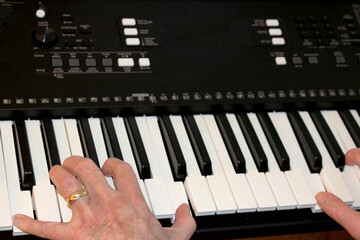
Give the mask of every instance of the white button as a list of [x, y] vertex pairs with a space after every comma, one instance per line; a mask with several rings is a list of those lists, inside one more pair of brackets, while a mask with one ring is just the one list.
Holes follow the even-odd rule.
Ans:
[[285, 57], [276, 57], [275, 60], [276, 65], [286, 65], [287, 64], [286, 59]]
[[136, 46], [140, 45], [140, 39], [138, 38], [126, 38], [126, 45], [131, 46]]
[[150, 66], [150, 62], [149, 58], [139, 58], [139, 66], [143, 67], [147, 67]]
[[125, 26], [134, 26], [136, 25], [136, 21], [135, 18], [122, 18], [122, 25]]
[[282, 30], [279, 28], [270, 28], [269, 31], [268, 30], [270, 36], [281, 36], [282, 34]]
[[278, 20], [276, 19], [266, 19], [265, 24], [267, 25], [265, 26], [272, 27], [278, 27], [280, 25]]
[[131, 58], [118, 58], [118, 66], [121, 67], [133, 67], [134, 65], [134, 60]]
[[134, 36], [138, 35], [138, 31], [137, 28], [124, 28], [124, 35], [129, 36]]
[[275, 37], [271, 39], [272, 44], [275, 45], [285, 45], [285, 39], [281, 37]]
[[44, 18], [46, 14], [45, 10], [41, 8], [37, 10], [36, 13], [35, 12], [37, 18]]

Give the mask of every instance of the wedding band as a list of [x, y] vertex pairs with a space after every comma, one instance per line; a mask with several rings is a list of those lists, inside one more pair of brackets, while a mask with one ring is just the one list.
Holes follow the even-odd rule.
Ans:
[[69, 207], [70, 207], [72, 203], [76, 201], [78, 199], [88, 194], [88, 193], [84, 188], [82, 189], [81, 189], [75, 192], [67, 199], [66, 198], [66, 202], [68, 206]]

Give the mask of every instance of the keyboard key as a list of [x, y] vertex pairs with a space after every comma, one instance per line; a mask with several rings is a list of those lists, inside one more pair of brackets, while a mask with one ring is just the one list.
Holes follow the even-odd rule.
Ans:
[[266, 155], [265, 154], [255, 133], [253, 128], [246, 114], [245, 113], [241, 113], [236, 115], [238, 121], [240, 126], [248, 145], [251, 152], [256, 165], [259, 171], [260, 172], [264, 172], [268, 171], [268, 167]]
[[322, 167], [322, 159], [320, 154], [313, 140], [312, 139], [310, 134], [302, 120], [298, 112], [289, 112], [288, 115], [291, 124], [298, 142], [304, 155], [306, 161], [311, 172], [314, 173], [319, 173]]
[[115, 128], [113, 123], [113, 119], [110, 117], [104, 117], [104, 123], [106, 128], [106, 132], [104, 129], [104, 134], [106, 133], [109, 139], [109, 144], [111, 149], [111, 153], [110, 156], [113, 157], [123, 160], [123, 156], [121, 151], [117, 135], [116, 136]]
[[278, 134], [275, 129], [267, 113], [258, 113], [257, 115], [262, 127], [267, 139], [269, 144], [270, 144], [272, 151], [281, 170], [284, 171], [290, 170], [290, 162], [289, 157], [280, 139]]
[[195, 120], [193, 116], [189, 114], [184, 117], [184, 122], [195, 154], [201, 172], [204, 176], [213, 174], [212, 173], [212, 167], [210, 158], [205, 146], [204, 141], [203, 141], [199, 130], [196, 124]]
[[217, 114], [216, 117], [217, 123], [226, 147], [228, 153], [230, 157], [236, 173], [245, 173], [246, 171], [246, 166], [244, 157], [237, 143], [236, 138], [227, 119], [225, 114]]
[[78, 122], [74, 119], [65, 119], [64, 121], [68, 139], [71, 153], [71, 155], [84, 156], [84, 152], [82, 144], [80, 137], [80, 133], [78, 127]]
[[[351, 110], [340, 110], [339, 113], [351, 136], [356, 146], [356, 147], [360, 147], [360, 128], [358, 124], [350, 111]], [[358, 116], [356, 111], [353, 111], [355, 115], [357, 115]]]
[[162, 136], [166, 145], [166, 147], [172, 170], [175, 180], [179, 180], [183, 181], [185, 179], [186, 175], [186, 163], [180, 147], [174, 130], [169, 118], [169, 116], [165, 115], [163, 115], [159, 120], [160, 127], [162, 132]]
[[90, 126], [90, 123], [86, 117], [83, 117], [79, 119], [80, 126], [79, 124], [81, 135], [80, 133], [80, 137], [82, 137], [83, 143], [83, 147], [85, 154], [85, 156], [93, 160], [98, 167], [100, 167], [100, 165], [97, 153], [96, 151], [94, 139], [93, 139]]
[[322, 115], [319, 111], [312, 111], [314, 112], [310, 112], [310, 114], [315, 125], [320, 134], [323, 141], [336, 167], [340, 169], [342, 171], [344, 167], [345, 163], [345, 158], [344, 154], [336, 140], [333, 134]]
[[[32, 201], [30, 191], [26, 190], [21, 190], [19, 180], [19, 176], [17, 162], [15, 145], [13, 139], [14, 139], [13, 128], [13, 122], [9, 121], [2, 121], [0, 124], [0, 129], [5, 165], [6, 176], [8, 187], [9, 197], [11, 209], [11, 215], [19, 214], [23, 214], [28, 216], [34, 219]], [[27, 234], [13, 225], [13, 236], [23, 235]]]
[[140, 133], [134, 117], [131, 116], [124, 120], [127, 127], [130, 141], [132, 146], [132, 148], [137, 166], [140, 176], [141, 179], [147, 179], [151, 178], [151, 173], [149, 161], [145, 150], [144, 145], [141, 139]]
[[194, 152], [193, 152], [189, 138], [187, 135], [185, 127], [181, 116], [169, 116], [170, 120], [177, 138], [185, 160], [187, 165], [187, 175], [185, 179], [184, 185], [193, 209], [196, 216], [214, 215], [217, 210], [207, 180], [201, 173], [198, 165], [196, 159]]

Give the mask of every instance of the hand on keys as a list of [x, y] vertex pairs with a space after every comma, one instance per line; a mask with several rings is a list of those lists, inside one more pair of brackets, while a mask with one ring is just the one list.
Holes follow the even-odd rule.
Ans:
[[[316, 195], [316, 199], [318, 203], [322, 210], [341, 225], [356, 239], [360, 239], [360, 212], [355, 211], [347, 205], [341, 200], [333, 194], [326, 192], [321, 192]], [[352, 149], [346, 153], [345, 157], [347, 165], [356, 165], [360, 166], [360, 149]]]
[[[42, 222], [23, 215], [14, 215], [14, 224], [19, 228], [28, 233], [47, 239], [70, 239], [74, 240], [113, 239], [190, 239], [196, 228], [196, 223], [190, 214], [190, 210], [188, 204], [183, 204], [177, 209], [175, 222], [171, 228], [163, 228], [148, 207], [144, 199], [138, 184], [134, 173], [130, 165], [117, 159], [111, 158], [106, 161], [101, 171], [90, 159], [75, 156], [67, 159], [62, 166], [54, 166], [50, 171], [50, 176], [58, 191], [67, 201], [72, 211], [72, 217], [69, 223]], [[113, 177], [115, 189], [112, 189], [103, 175]], [[80, 191], [86, 188], [86, 192]], [[77, 195], [73, 193], [80, 193]]]

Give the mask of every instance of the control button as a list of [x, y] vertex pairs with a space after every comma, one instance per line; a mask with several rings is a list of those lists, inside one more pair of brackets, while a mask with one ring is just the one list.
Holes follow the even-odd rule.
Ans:
[[72, 67], [79, 67], [80, 66], [80, 62], [79, 59], [75, 58], [71, 58], [70, 60], [69, 58], [69, 66]]
[[292, 61], [294, 65], [295, 64], [298, 65], [303, 63], [302, 58], [297, 56], [296, 57], [292, 57]]
[[112, 59], [108, 58], [104, 58], [103, 60], [102, 58], [102, 65], [105, 67], [109, 67], [113, 66], [113, 64]]
[[37, 9], [35, 14], [37, 18], [40, 18], [41, 19], [45, 17], [46, 13], [45, 9], [44, 8], [41, 8]]
[[339, 64], [345, 64], [346, 62], [345, 57], [341, 56], [337, 56], [336, 58], [335, 56], [336, 63]]
[[142, 67], [149, 67], [150, 66], [150, 62], [149, 58], [139, 58], [139, 66]]
[[286, 65], [287, 63], [286, 58], [284, 57], [275, 57], [275, 61], [276, 65]]
[[118, 58], [118, 66], [121, 67], [132, 67], [134, 66], [134, 62], [133, 58]]
[[83, 40], [82, 45], [82, 46], [87, 47], [92, 47], [94, 44], [92, 40]]
[[62, 67], [63, 66], [63, 62], [62, 59], [58, 58], [54, 59], [52, 59], [52, 66], [55, 67]]
[[136, 28], [124, 28], [124, 35], [129, 36], [137, 36], [138, 34], [138, 29]]
[[270, 36], [281, 36], [282, 34], [282, 30], [279, 28], [270, 28], [269, 31], [268, 30]]
[[73, 28], [65, 28], [64, 30], [63, 28], [63, 33], [66, 34], [74, 34], [76, 30]]
[[271, 39], [272, 44], [275, 45], [285, 45], [285, 39], [281, 37], [275, 37]]
[[92, 30], [91, 32], [91, 29], [89, 25], [82, 25], [80, 26], [79, 27], [79, 32], [82, 34], [91, 34]]
[[267, 25], [265, 26], [272, 27], [278, 27], [280, 24], [278, 20], [276, 19], [266, 19], [265, 23]]
[[85, 59], [85, 63], [87, 67], [95, 67], [96, 65], [96, 59], [92, 58], [87, 58], [89, 59]]
[[57, 43], [58, 39], [54, 29], [48, 26], [40, 26], [36, 28], [32, 35], [34, 42], [40, 46], [45, 48], [47, 47], [51, 47]]
[[136, 46], [140, 45], [140, 39], [138, 38], [126, 38], [126, 45], [131, 46]]
[[134, 26], [136, 25], [136, 21], [135, 18], [122, 18], [122, 25], [125, 26]]
[[66, 40], [65, 43], [66, 46], [69, 47], [76, 47], [77, 45], [77, 44], [76, 40]]
[[318, 57], [316, 56], [311, 56], [309, 57], [308, 58], [308, 63], [311, 64], [318, 64], [319, 60], [318, 62]]
[[61, 20], [64, 21], [70, 22], [74, 20], [73, 19], [72, 15], [68, 14], [64, 14], [61, 16]]

